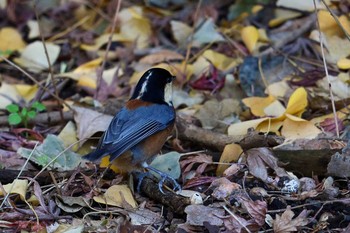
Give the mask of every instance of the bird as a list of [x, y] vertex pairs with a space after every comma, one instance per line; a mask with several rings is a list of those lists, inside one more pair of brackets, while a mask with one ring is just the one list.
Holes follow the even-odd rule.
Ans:
[[138, 180], [137, 190], [139, 190], [143, 178], [151, 171], [157, 173], [161, 178], [158, 184], [159, 190], [164, 193], [162, 188], [165, 181], [168, 180], [172, 183], [174, 190], [181, 190], [181, 187], [174, 178], [163, 172], [149, 165], [161, 149], [172, 132], [175, 123], [176, 115], [172, 100], [172, 83], [175, 78], [168, 70], [161, 68], [151, 68], [144, 73], [138, 82], [131, 97], [122, 108], [114, 117], [106, 130], [101, 137], [95, 150], [82, 157], [91, 161], [95, 161], [109, 155], [110, 157], [109, 161], [119, 169], [124, 172], [142, 174]]

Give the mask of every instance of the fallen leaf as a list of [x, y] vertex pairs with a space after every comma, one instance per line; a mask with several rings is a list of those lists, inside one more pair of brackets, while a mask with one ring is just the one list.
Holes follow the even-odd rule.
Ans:
[[294, 215], [295, 215], [292, 210], [291, 212], [291, 207], [287, 205], [287, 208], [285, 212], [280, 216], [279, 214], [276, 215], [276, 219], [273, 222], [273, 228], [274, 232], [278, 233], [282, 233], [293, 232], [298, 231], [298, 227], [301, 227], [307, 225], [309, 221], [308, 220], [307, 218], [308, 212], [307, 210], [303, 210], [297, 217], [293, 219]]
[[274, 170], [277, 176], [281, 177], [286, 176], [288, 177], [288, 175], [284, 169], [279, 167], [277, 163], [277, 161], [270, 149], [263, 147], [259, 147], [261, 148], [253, 148], [245, 152], [247, 159], [246, 157], [248, 168], [250, 173], [256, 177], [267, 183], [271, 183], [271, 181], [268, 176], [268, 172], [266, 166], [267, 166]]
[[[59, 134], [58, 137], [63, 141], [64, 145], [64, 147], [68, 147], [72, 145], [71, 149], [74, 151], [77, 151], [78, 149], [77, 136], [76, 132], [76, 128], [75, 124], [71, 121], [69, 121], [62, 130]], [[74, 145], [72, 144], [76, 144]]]
[[246, 26], [248, 27], [244, 27], [241, 32], [241, 36], [244, 43], [248, 49], [250, 53], [252, 53], [258, 41], [259, 37], [259, 33], [257, 29], [253, 26]]
[[[177, 152], [170, 152], [165, 154], [157, 156], [152, 162], [150, 166], [155, 168], [171, 176], [172, 178], [177, 179], [180, 177], [181, 173], [180, 164], [179, 165], [179, 160], [181, 156], [182, 155]], [[152, 172], [154, 175], [159, 176], [158, 174]]]
[[[77, 167], [81, 162], [81, 156], [80, 156], [69, 149], [65, 148], [63, 141], [59, 137], [55, 135], [49, 134], [44, 140], [44, 142], [38, 146], [34, 150], [21, 147], [16, 152], [25, 158], [29, 158], [30, 156], [30, 160], [41, 166], [45, 166], [50, 163], [49, 168], [54, 169], [54, 168], [58, 169], [62, 171], [71, 170]], [[60, 154], [59, 158], [54, 158]], [[53, 163], [52, 161], [55, 159]]]
[[204, 206], [205, 205], [190, 205], [185, 208], [185, 212], [187, 215], [186, 223], [197, 226], [203, 226], [203, 222], [207, 222], [212, 225], [218, 226], [222, 226], [223, 224], [223, 220], [216, 216], [223, 216], [225, 212], [224, 211], [223, 209], [216, 208]]
[[300, 139], [298, 138], [312, 139], [317, 137], [322, 131], [315, 126], [312, 122], [287, 114], [286, 113], [287, 118], [284, 120], [283, 125], [281, 132], [281, 135], [285, 137], [286, 141], [291, 140]]
[[208, 189], [212, 189], [213, 191], [213, 193], [211, 195], [218, 200], [226, 200], [233, 192], [237, 190], [242, 189], [241, 185], [240, 185], [236, 183], [232, 182], [225, 177], [224, 177], [216, 179], [212, 182]]
[[170, 22], [173, 36], [178, 44], [178, 45], [183, 46], [187, 45], [188, 42], [189, 44], [189, 39], [191, 34], [193, 30], [191, 27], [184, 23], [180, 21], [177, 21], [173, 20]]
[[206, 43], [212, 43], [216, 42], [225, 41], [225, 40], [221, 34], [216, 30], [216, 26], [214, 22], [213, 18], [207, 18], [204, 22], [200, 22], [201, 24], [200, 28], [194, 33], [193, 37], [194, 43], [195, 41], [194, 46], [199, 46]]
[[134, 7], [125, 8], [119, 12], [118, 17], [120, 21], [120, 34], [124, 37], [131, 41], [135, 41], [138, 49], [147, 48], [150, 42], [150, 38], [152, 33], [151, 28], [151, 23], [149, 19], [144, 16], [143, 8], [138, 6], [132, 6]]
[[229, 163], [236, 162], [237, 162], [243, 151], [241, 147], [237, 144], [229, 144], [225, 146], [224, 150], [221, 155], [219, 162], [219, 164], [216, 171], [216, 175], [218, 176], [222, 176], [223, 172], [230, 166]]
[[[49, 68], [48, 60], [44, 47], [43, 43], [40, 41], [35, 41], [30, 44], [26, 46], [22, 52], [20, 57], [13, 60], [18, 64], [23, 66], [33, 72], [38, 73]], [[46, 45], [47, 53], [50, 60], [51, 66], [55, 63], [57, 59], [61, 49], [60, 46], [47, 42]], [[32, 55], [35, 54], [35, 56]]]
[[14, 28], [8, 27], [3, 27], [0, 31], [0, 55], [6, 57], [7, 57], [14, 51], [18, 51], [24, 48], [26, 45], [22, 38], [21, 34]]
[[163, 62], [167, 62], [173, 60], [183, 60], [184, 58], [182, 55], [174, 51], [168, 50], [161, 50], [151, 54], [150, 54], [140, 59], [139, 62], [142, 63], [150, 64], [151, 65]]
[[268, 106], [276, 100], [276, 98], [272, 96], [267, 96], [269, 97], [252, 97], [244, 98], [242, 101], [246, 106], [250, 108], [251, 112], [256, 116], [262, 117], [266, 116], [265, 109]]
[[26, 194], [28, 187], [28, 180], [19, 179], [15, 179], [13, 182], [2, 186], [6, 194], [5, 193], [4, 194], [2, 189], [0, 189], [0, 194], [1, 196], [5, 196], [7, 193], [14, 194], [19, 194], [21, 200], [26, 200]]
[[81, 141], [80, 142], [80, 146], [89, 138], [93, 135], [98, 132], [104, 132], [108, 127], [113, 117], [109, 115], [106, 115], [90, 109], [81, 107], [74, 107], [75, 113], [74, 118], [77, 125], [78, 137]]
[[137, 204], [132, 195], [131, 191], [127, 185], [114, 185], [110, 187], [109, 187], [103, 195], [99, 196], [95, 196], [93, 199], [97, 202], [102, 204], [115, 206], [122, 207], [126, 208], [128, 206], [125, 206], [126, 203], [131, 206], [131, 207], [136, 208]]

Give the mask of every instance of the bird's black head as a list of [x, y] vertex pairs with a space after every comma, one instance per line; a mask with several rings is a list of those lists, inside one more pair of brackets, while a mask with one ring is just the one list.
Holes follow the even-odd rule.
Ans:
[[171, 73], [164, 69], [160, 68], [152, 68], [145, 72], [137, 84], [131, 99], [140, 99], [144, 101], [162, 104], [172, 105], [172, 82], [175, 77]]

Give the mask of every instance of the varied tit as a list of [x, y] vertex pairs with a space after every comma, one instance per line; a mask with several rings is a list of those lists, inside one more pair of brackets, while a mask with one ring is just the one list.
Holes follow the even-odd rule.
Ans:
[[[179, 184], [170, 176], [148, 165], [160, 150], [171, 133], [174, 126], [176, 114], [172, 102], [172, 82], [174, 78], [167, 70], [160, 68], [153, 68], [145, 72], [137, 84], [131, 98], [120, 111], [112, 120], [108, 128], [104, 133], [99, 142], [96, 149], [83, 157], [90, 160], [97, 160], [110, 154], [110, 162], [125, 172], [144, 172], [144, 170], [150, 170], [160, 175], [161, 179], [159, 183], [159, 188], [162, 193], [162, 184], [167, 179], [173, 183], [175, 189], [181, 190]], [[138, 189], [139, 189], [142, 179], [140, 179]]]

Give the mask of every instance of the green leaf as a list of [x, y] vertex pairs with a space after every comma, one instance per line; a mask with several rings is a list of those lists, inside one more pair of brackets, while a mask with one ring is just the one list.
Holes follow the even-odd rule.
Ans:
[[41, 103], [37, 101], [36, 101], [31, 105], [33, 106], [31, 107], [36, 109], [36, 111], [40, 112], [46, 110], [46, 106]]
[[16, 125], [22, 122], [22, 117], [17, 113], [11, 113], [8, 118], [8, 121], [10, 125]]
[[36, 117], [37, 113], [36, 111], [32, 110], [30, 111], [28, 111], [27, 115], [28, 117], [33, 119], [34, 118]]
[[19, 106], [15, 104], [9, 104], [11, 105], [7, 105], [6, 108], [10, 113], [14, 113], [19, 112]]
[[27, 117], [28, 110], [26, 109], [28, 108], [23, 108], [21, 112], [22, 117]]

